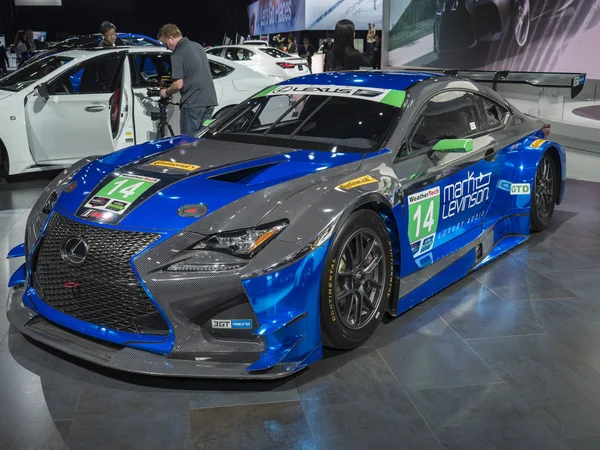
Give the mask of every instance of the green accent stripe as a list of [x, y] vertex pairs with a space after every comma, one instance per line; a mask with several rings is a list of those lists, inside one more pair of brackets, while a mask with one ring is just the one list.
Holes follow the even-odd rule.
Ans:
[[258, 98], [263, 97], [267, 95], [273, 91], [278, 87], [279, 87], [278, 85], [274, 85], [267, 88], [255, 95], [253, 98]]
[[382, 103], [401, 108], [405, 100], [406, 96], [406, 92], [399, 90], [393, 90], [386, 94], [385, 97], [381, 100], [381, 104]]

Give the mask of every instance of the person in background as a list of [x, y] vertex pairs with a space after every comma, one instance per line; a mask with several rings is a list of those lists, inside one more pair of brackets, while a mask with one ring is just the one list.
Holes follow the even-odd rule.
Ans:
[[329, 34], [323, 43], [322, 48], [322, 52], [324, 56], [323, 61], [323, 67], [324, 69], [327, 65], [327, 56], [333, 47], [333, 43], [332, 38]]
[[367, 35], [367, 40], [364, 54], [354, 48], [355, 28], [353, 21], [344, 19], [339, 21], [335, 27], [333, 48], [326, 57], [327, 65], [325, 71], [357, 70], [363, 67], [372, 67], [373, 61], [373, 40], [376, 33], [374, 29], [370, 30]]
[[180, 105], [180, 125], [182, 134], [194, 135], [202, 128], [205, 121], [211, 119], [214, 109], [218, 102], [207, 55], [201, 45], [184, 37], [178, 27], [172, 24], [166, 24], [159, 30], [158, 38], [168, 49], [173, 51], [171, 58], [173, 84], [166, 89], [161, 90], [161, 97], [168, 97], [180, 92], [181, 96]]
[[380, 37], [379, 35], [375, 35], [373, 45], [373, 69], [376, 70], [381, 70], [381, 54], [382, 56], [381, 47], [381, 42]]
[[101, 47], [112, 47], [116, 46], [116, 26], [112, 23], [108, 21], [105, 21], [101, 23], [100, 31], [103, 38], [99, 45]]
[[28, 29], [25, 33], [26, 33], [26, 38], [25, 42], [27, 49], [27, 51], [35, 51], [36, 49], [36, 44], [34, 38], [34, 34], [32, 29]]
[[303, 44], [299, 47], [298, 51], [298, 55], [302, 58], [306, 58], [308, 63], [309, 70], [312, 74], [312, 57], [315, 52], [314, 46], [310, 45], [308, 37], [303, 38]]
[[5, 47], [2, 45], [0, 45], [0, 78], [6, 75], [7, 73], [8, 68], [9, 64], [9, 61]]
[[288, 37], [288, 41], [287, 52], [290, 53], [297, 53], [297, 48], [292, 36], [290, 36]]
[[19, 30], [16, 35], [14, 49], [16, 55], [17, 63], [17, 67], [21, 62], [21, 57], [23, 53], [27, 52], [26, 39], [26, 34], [24, 30]]

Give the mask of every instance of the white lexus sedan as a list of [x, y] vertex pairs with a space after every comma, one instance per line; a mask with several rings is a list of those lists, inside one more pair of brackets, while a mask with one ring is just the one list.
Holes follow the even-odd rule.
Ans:
[[243, 44], [239, 45], [218, 46], [207, 50], [208, 54], [224, 58], [231, 61], [244, 65], [268, 76], [280, 77], [286, 79], [309, 74], [308, 63], [305, 58], [295, 57], [276, 48], [265, 45], [249, 45]]
[[[171, 76], [170, 51], [159, 47], [132, 47], [128, 48], [72, 50], [48, 56], [27, 66], [0, 80], [0, 182], [13, 174], [66, 167], [86, 156], [104, 154], [157, 138], [158, 122], [152, 120], [152, 112], [158, 112], [158, 98], [147, 96], [147, 90], [162, 78]], [[237, 63], [208, 55], [219, 104], [215, 109], [214, 117], [221, 111], [234, 106], [261, 90], [282, 80], [282, 78], [269, 77]], [[179, 109], [169, 105], [168, 116], [175, 134], [179, 133]]]

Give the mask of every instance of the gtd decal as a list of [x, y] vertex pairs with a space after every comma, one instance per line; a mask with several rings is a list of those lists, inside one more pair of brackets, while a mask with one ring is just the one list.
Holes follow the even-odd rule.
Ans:
[[485, 201], [489, 200], [489, 187], [491, 179], [491, 171], [485, 174], [481, 173], [476, 177], [474, 173], [469, 172], [467, 178], [461, 181], [445, 186], [443, 191], [442, 214], [442, 218], [445, 219], [452, 217], [457, 214], [479, 205]]
[[511, 186], [511, 195], [529, 195], [531, 190], [530, 188], [530, 184], [528, 183], [513, 183]]

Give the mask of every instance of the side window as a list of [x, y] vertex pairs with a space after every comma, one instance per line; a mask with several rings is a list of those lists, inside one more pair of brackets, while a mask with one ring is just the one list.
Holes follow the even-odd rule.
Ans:
[[207, 54], [208, 54], [216, 56], [221, 56], [222, 50], [221, 48], [213, 48], [205, 50]]
[[447, 91], [432, 97], [421, 111], [409, 135], [408, 144], [403, 150], [405, 154], [400, 156], [417, 152], [424, 149], [429, 149], [442, 139], [458, 139], [467, 138], [481, 133], [482, 127], [478, 110], [477, 99], [474, 94], [462, 91]]
[[234, 61], [243, 61], [250, 60], [254, 53], [246, 49], [242, 48], [227, 48], [224, 57], [227, 59]]
[[138, 54], [130, 55], [130, 60], [133, 76], [133, 88], [142, 88], [149, 87], [154, 81], [158, 81], [163, 77], [171, 77], [171, 71], [170, 54], [164, 53], [155, 53], [153, 54]]
[[211, 72], [212, 78], [214, 79], [223, 77], [234, 71], [234, 69], [230, 67], [223, 64], [218, 63], [214, 61], [209, 60], [209, 64]]
[[65, 73], [50, 83], [48, 92], [52, 95], [85, 94], [94, 94], [111, 93], [116, 90], [119, 72], [120, 55], [116, 53], [99, 57], [86, 61], [75, 68]]
[[482, 105], [483, 117], [482, 125], [483, 131], [492, 130], [499, 127], [505, 123], [505, 120], [509, 112], [506, 108], [491, 100], [485, 97], [479, 96]]

